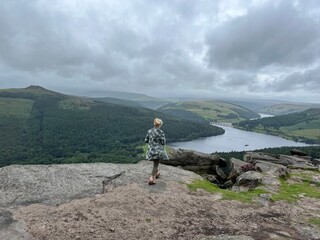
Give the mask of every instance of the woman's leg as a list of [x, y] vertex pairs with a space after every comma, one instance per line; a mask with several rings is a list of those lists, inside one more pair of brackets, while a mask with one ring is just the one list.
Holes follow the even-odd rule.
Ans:
[[153, 160], [153, 167], [151, 175], [152, 177], [156, 177], [157, 172], [158, 174], [159, 161], [161, 160], [156, 159], [158, 160]]

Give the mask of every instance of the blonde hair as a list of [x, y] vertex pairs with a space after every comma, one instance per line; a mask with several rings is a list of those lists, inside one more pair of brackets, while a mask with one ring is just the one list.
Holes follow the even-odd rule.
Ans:
[[154, 126], [159, 127], [163, 124], [163, 121], [161, 119], [157, 118], [155, 118], [154, 121]]

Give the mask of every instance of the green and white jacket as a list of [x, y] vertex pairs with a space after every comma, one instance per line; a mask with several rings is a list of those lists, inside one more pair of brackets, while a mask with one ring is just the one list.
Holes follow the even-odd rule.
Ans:
[[155, 128], [150, 129], [147, 134], [145, 138], [145, 143], [148, 143], [148, 149], [146, 157], [149, 160], [157, 160], [155, 159], [164, 160], [168, 160], [168, 156], [165, 150], [164, 146], [166, 143], [165, 135], [163, 131], [159, 128], [153, 127]]

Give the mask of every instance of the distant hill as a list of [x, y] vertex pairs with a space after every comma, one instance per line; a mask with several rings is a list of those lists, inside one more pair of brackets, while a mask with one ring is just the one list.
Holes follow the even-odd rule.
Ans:
[[260, 112], [260, 109], [277, 104], [284, 103], [285, 101], [276, 100], [252, 99], [225, 99], [220, 101], [225, 102], [232, 104], [248, 109], [255, 112]]
[[134, 101], [127, 100], [115, 98], [109, 97], [106, 97], [102, 98], [92, 98], [92, 100], [100, 102], [111, 103], [121, 105], [135, 107], [140, 107], [142, 106], [138, 103]]
[[235, 125], [236, 127], [247, 130], [266, 133], [274, 135], [280, 136], [297, 141], [301, 141], [309, 143], [320, 143], [320, 108], [313, 108], [301, 112], [278, 116], [247, 121], [243, 121]]
[[166, 114], [143, 108], [126, 106], [105, 102], [99, 102], [91, 99], [61, 94], [36, 86], [32, 86], [22, 89], [0, 89], [0, 166], [18, 163], [63, 163], [86, 162], [135, 162], [141, 159], [143, 140], [148, 129], [152, 127], [153, 119], [158, 116], [164, 120], [163, 130], [165, 131], [168, 142], [175, 141], [189, 140], [201, 137], [223, 134], [224, 130], [216, 127], [188, 121]]
[[258, 114], [252, 111], [236, 105], [224, 102], [215, 101], [209, 100], [194, 100], [196, 101], [191, 101], [172, 103], [165, 105], [157, 110], [187, 119], [200, 122], [203, 121], [228, 122], [234, 123], [242, 120], [260, 117]]
[[304, 103], [284, 103], [280, 104], [275, 104], [270, 106], [266, 106], [262, 108], [259, 109], [258, 112], [273, 115], [283, 115], [297, 112], [301, 112], [306, 110], [310, 108], [320, 108], [320, 104]]
[[[103, 91], [105, 92], [99, 94], [103, 94], [104, 97], [94, 98], [95, 99], [100, 101], [106, 101], [105, 102], [112, 99], [116, 99], [127, 100], [122, 102], [121, 104], [125, 105], [132, 106], [133, 103], [137, 105], [138, 106], [147, 108], [152, 109], [156, 109], [165, 105], [171, 101], [169, 101], [164, 99], [153, 97], [148, 96], [144, 94], [133, 93], [127, 92]], [[120, 103], [119, 101], [116, 104]]]

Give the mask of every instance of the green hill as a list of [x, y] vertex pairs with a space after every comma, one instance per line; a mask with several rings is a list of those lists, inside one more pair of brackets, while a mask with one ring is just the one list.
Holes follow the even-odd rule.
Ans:
[[235, 125], [236, 127], [247, 130], [266, 133], [283, 137], [297, 141], [303, 141], [309, 143], [320, 143], [320, 108], [313, 108], [301, 112], [278, 116], [248, 121], [243, 121]]
[[270, 106], [266, 106], [262, 108], [259, 109], [258, 112], [273, 115], [283, 115], [297, 112], [301, 112], [306, 110], [310, 108], [319, 108], [320, 106], [320, 104], [302, 103], [283, 103], [281, 104], [275, 104]]
[[239, 106], [232, 104], [223, 102], [206, 100], [200, 100], [196, 101], [191, 101], [172, 103], [165, 105], [158, 110], [164, 112], [187, 119], [201, 122], [202, 121], [227, 122], [233, 123], [248, 119], [260, 117], [257, 113]]
[[169, 103], [169, 101], [164, 99], [153, 97], [148, 96], [144, 94], [125, 92], [105, 91], [104, 90], [103, 95], [107, 97], [97, 98], [95, 99], [100, 101], [100, 100], [105, 102], [108, 101], [112, 101], [116, 103], [117, 104], [121, 103], [120, 104], [129, 106], [133, 106], [134, 105], [151, 109], [155, 110], [156, 109], [165, 105]]
[[152, 127], [153, 119], [158, 116], [164, 120], [163, 130], [165, 131], [168, 142], [175, 141], [189, 140], [201, 137], [223, 134], [223, 129], [199, 123], [192, 122], [144, 108], [131, 107], [109, 103], [95, 101], [91, 99], [65, 95], [53, 92], [37, 86], [32, 86], [24, 89], [8, 89], [0, 90], [0, 142], [1, 146], [0, 153], [0, 166], [15, 164], [26, 164], [37, 163], [41, 164], [56, 163], [89, 162], [135, 162], [142, 158], [141, 154], [144, 150], [141, 148], [147, 130]]

